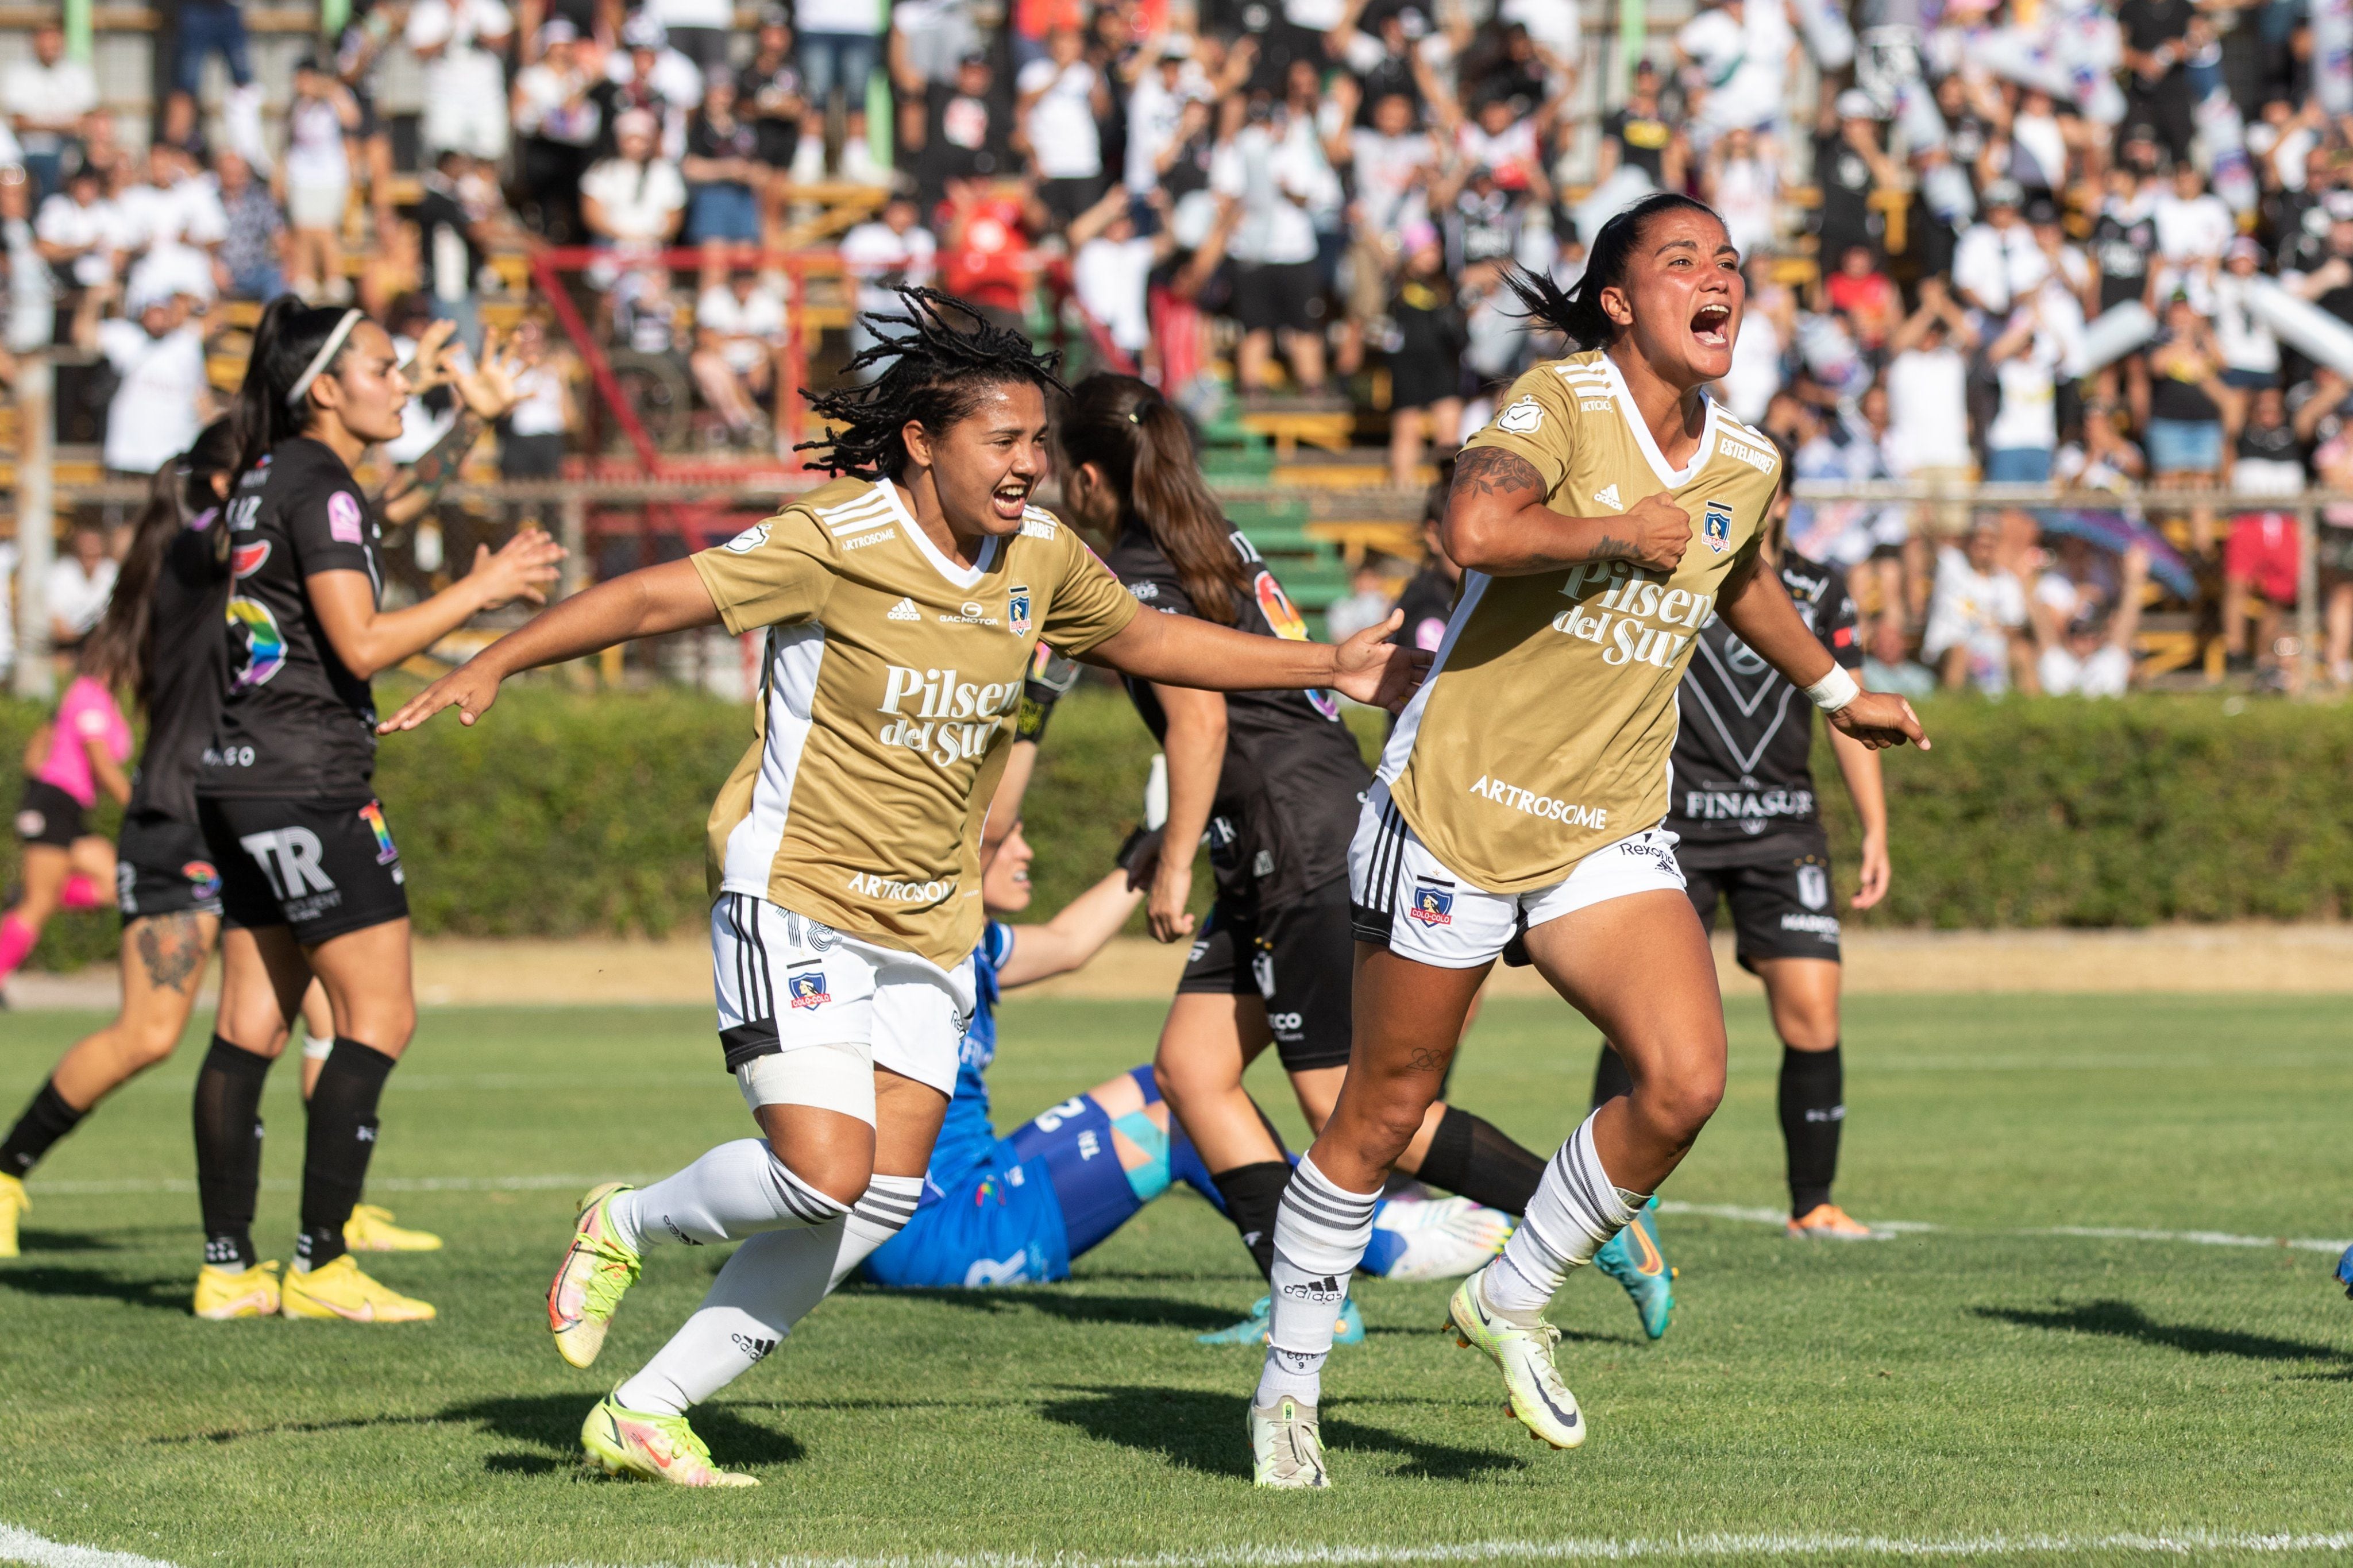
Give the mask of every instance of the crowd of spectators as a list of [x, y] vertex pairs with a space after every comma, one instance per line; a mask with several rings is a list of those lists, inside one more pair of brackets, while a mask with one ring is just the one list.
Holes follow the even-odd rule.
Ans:
[[[1685, 22], [1596, 51], [1570, 0], [807, 0], [743, 13], [727, 0], [359, 0], [266, 114], [235, 0], [183, 5], [174, 84], [146, 146], [129, 145], [55, 23], [0, 78], [0, 218], [7, 263], [6, 346], [73, 345], [109, 367], [108, 468], [149, 473], [210, 413], [205, 355], [228, 305], [280, 291], [356, 301], [391, 324], [447, 318], [472, 340], [498, 254], [579, 245], [605, 254], [585, 275], [594, 326], [619, 351], [670, 365], [712, 445], [767, 445], [790, 296], [765, 260], [828, 185], [890, 191], [837, 245], [856, 306], [888, 306], [892, 283], [934, 282], [1040, 332], [1077, 324], [1100, 361], [1138, 371], [1204, 417], [1229, 406], [1356, 412], [1408, 488], [1487, 416], [1493, 388], [1558, 343], [1525, 331], [1499, 280], [1509, 265], [1574, 279], [1594, 226], [1646, 189], [1687, 189], [1719, 210], [1748, 262], [1750, 300], [1725, 401], [1787, 443], [1803, 479], [2283, 493], [2353, 480], [2352, 352], [2275, 328], [2277, 289], [2353, 323], [2353, 73], [2296, 0], [1703, 0]], [[2287, 511], [2121, 502], [2085, 510], [1836, 500], [1799, 506], [1791, 543], [1850, 573], [1877, 674], [1896, 685], [2119, 690], [2147, 664], [2142, 609], [2157, 605], [2263, 682], [2284, 682], [2300, 562]], [[582, 403], [558, 335], [531, 320], [537, 391], [501, 438], [511, 474], [554, 472]], [[2353, 516], [2328, 515], [2319, 535], [2331, 678], [2353, 682]], [[404, 52], [422, 74], [418, 178], [396, 179], [385, 74]], [[227, 98], [198, 103], [205, 62], [228, 67]]]

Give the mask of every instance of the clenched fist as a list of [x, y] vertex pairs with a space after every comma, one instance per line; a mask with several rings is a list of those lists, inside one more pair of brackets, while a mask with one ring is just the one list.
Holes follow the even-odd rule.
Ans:
[[1610, 558], [1628, 560], [1642, 567], [1671, 573], [1678, 566], [1691, 540], [1691, 518], [1664, 490], [1644, 498], [1619, 518], [1605, 521], [1604, 546], [1615, 546], [1609, 552]]

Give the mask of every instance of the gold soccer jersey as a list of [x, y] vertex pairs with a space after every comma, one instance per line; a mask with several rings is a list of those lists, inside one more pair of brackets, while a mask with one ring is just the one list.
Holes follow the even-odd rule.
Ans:
[[1667, 813], [1678, 682], [1728, 576], [1749, 561], [1777, 485], [1778, 455], [1770, 440], [1710, 403], [1698, 447], [1684, 471], [1671, 470], [1639, 416], [1618, 368], [1599, 350], [1540, 365], [1523, 375], [1502, 399], [1497, 418], [1466, 445], [1504, 449], [1529, 461], [1546, 484], [1546, 506], [1566, 516], [1607, 517], [1662, 490], [1691, 515], [1692, 541], [1672, 574], [1617, 563], [1589, 563], [1539, 575], [1498, 577], [1470, 571], [1429, 677], [1398, 725], [1380, 768], [1397, 807], [1425, 844], [1456, 873], [1492, 893], [1518, 893], [1559, 881], [1590, 852], [1656, 825]]
[[765, 668], [754, 743], [720, 793], [708, 820], [707, 848], [712, 889], [762, 898], [836, 928], [952, 967], [975, 947], [984, 924], [976, 850], [980, 826], [1002, 768], [1031, 654], [1039, 640], [1081, 655], [1125, 626], [1140, 607], [1102, 563], [1049, 513], [1031, 508], [1018, 533], [990, 540], [974, 567], [957, 567], [920, 529], [894, 485], [844, 479], [828, 484], [693, 562], [730, 632], [768, 631]]

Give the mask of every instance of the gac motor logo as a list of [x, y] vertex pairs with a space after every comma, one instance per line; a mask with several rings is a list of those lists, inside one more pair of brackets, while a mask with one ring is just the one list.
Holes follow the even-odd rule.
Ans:
[[957, 669], [919, 668], [888, 666], [885, 692], [877, 711], [895, 717], [878, 734], [885, 746], [904, 746], [945, 769], [963, 760], [985, 757], [1001, 726], [998, 721], [1017, 706], [1022, 689], [1020, 680], [976, 684], [959, 681]]

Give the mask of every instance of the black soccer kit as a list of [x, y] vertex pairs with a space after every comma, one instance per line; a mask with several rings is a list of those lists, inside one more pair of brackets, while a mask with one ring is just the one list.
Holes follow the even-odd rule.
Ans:
[[222, 880], [198, 823], [196, 778], [216, 727], [229, 677], [229, 652], [222, 633], [231, 579], [224, 508], [201, 512], [167, 544], [151, 595], [151, 653], [141, 700], [150, 723], [117, 846], [118, 909], [124, 921], [184, 912], [220, 913]]
[[[1840, 921], [1834, 910], [1829, 849], [1810, 768], [1813, 704], [1716, 617], [1701, 630], [1694, 658], [1679, 691], [1679, 731], [1672, 756], [1672, 802], [1666, 826], [1680, 837], [1676, 854], [1703, 924], [1712, 929], [1719, 898], [1731, 901], [1739, 962], [1751, 970], [1757, 959], [1795, 957], [1839, 960]], [[1862, 667], [1855, 606], [1839, 570], [1786, 552], [1778, 572], [1799, 614], [1840, 666], [1852, 671]]]
[[[1178, 992], [1261, 996], [1286, 1071], [1344, 1066], [1349, 1058], [1353, 941], [1348, 910], [1347, 852], [1370, 775], [1333, 694], [1321, 691], [1270, 690], [1227, 692], [1227, 743], [1206, 837], [1217, 890], [1214, 904], [1190, 951]], [[1174, 615], [1199, 614], [1179, 575], [1146, 530], [1133, 525], [1123, 532], [1106, 561], [1145, 608]], [[1231, 624], [1246, 633], [1309, 640], [1304, 621], [1243, 533], [1229, 533], [1249, 587], [1234, 595]], [[1154, 735], [1165, 742], [1167, 718], [1149, 682], [1128, 678], [1127, 693]]]
[[376, 716], [369, 685], [343, 664], [315, 615], [307, 581], [323, 571], [364, 572], [379, 603], [383, 582], [376, 521], [347, 468], [329, 447], [306, 437], [282, 442], [239, 479], [227, 507], [233, 587], [227, 609], [227, 689], [198, 772], [199, 819], [221, 876], [224, 911], [229, 925], [249, 928], [286, 924], [303, 946], [406, 917], [407, 910], [400, 858], [372, 784]]

